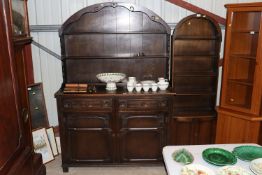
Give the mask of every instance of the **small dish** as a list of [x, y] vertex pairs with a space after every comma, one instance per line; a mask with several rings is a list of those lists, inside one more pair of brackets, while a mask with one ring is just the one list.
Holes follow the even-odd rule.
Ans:
[[169, 84], [169, 82], [159, 82], [157, 83], [159, 88], [159, 89], [163, 91], [167, 89]]
[[258, 146], [254, 146], [246, 145], [245, 146], [241, 146], [234, 148], [233, 153], [236, 157], [242, 160], [247, 161], [251, 161], [255, 159], [262, 158], [262, 147]]
[[175, 150], [177, 151], [173, 152], [172, 157], [174, 161], [184, 164], [184, 165], [192, 163], [194, 159], [193, 155], [188, 151], [186, 149], [182, 148], [183, 149]]
[[262, 158], [258, 158], [260, 159], [256, 159], [252, 161], [251, 160], [250, 167], [251, 171], [258, 175], [261, 175], [262, 173]]
[[205, 149], [202, 153], [202, 156], [204, 160], [211, 164], [219, 166], [230, 165], [232, 165], [236, 163], [237, 161], [236, 157], [230, 152], [226, 150], [219, 148], [207, 148], [209, 149]]
[[253, 175], [247, 171], [248, 170], [241, 168], [243, 167], [235, 166], [226, 166], [219, 168], [219, 169], [217, 174], [220, 175]]
[[214, 171], [210, 169], [209, 168], [202, 165], [196, 164], [192, 164], [190, 165], [186, 165], [183, 167], [182, 168], [180, 174], [181, 175], [215, 175]]

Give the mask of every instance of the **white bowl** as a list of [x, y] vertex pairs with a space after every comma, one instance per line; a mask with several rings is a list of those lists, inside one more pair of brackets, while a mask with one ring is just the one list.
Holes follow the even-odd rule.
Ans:
[[134, 86], [127, 86], [127, 88], [128, 92], [132, 92], [134, 88]]
[[135, 90], [138, 92], [140, 92], [142, 88], [142, 84], [138, 83], [137, 85], [136, 83]]
[[158, 85], [159, 89], [162, 90], [162, 91], [167, 89], [169, 84], [168, 82], [159, 82]]
[[97, 79], [99, 79], [101, 81], [106, 83], [111, 82], [118, 82], [124, 79], [126, 76], [124, 73], [101, 73], [96, 75]]
[[158, 87], [157, 83], [153, 83], [151, 86], [153, 92], [156, 92], [158, 88]]
[[142, 83], [143, 90], [146, 92], [148, 92], [150, 88], [150, 85], [146, 83], [144, 83], [143, 85]]

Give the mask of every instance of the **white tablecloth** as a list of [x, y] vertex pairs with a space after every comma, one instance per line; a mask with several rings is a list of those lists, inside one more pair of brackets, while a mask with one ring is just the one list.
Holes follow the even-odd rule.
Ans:
[[[200, 164], [204, 166], [208, 167], [216, 172], [217, 172], [218, 168], [221, 168], [218, 166], [212, 165], [208, 163], [202, 158], [202, 151], [208, 148], [222, 148], [229, 151], [232, 151], [235, 147], [243, 145], [252, 145], [259, 146], [256, 144], [213, 144], [211, 145], [193, 145], [171, 146], [167, 146], [163, 148], [163, 156], [166, 168], [168, 175], [180, 175], [181, 167], [182, 169], [183, 165], [174, 161], [172, 157], [172, 153], [177, 150], [183, 148], [184, 148], [190, 152], [191, 152], [194, 157], [194, 159], [193, 163], [196, 164]], [[235, 165], [243, 168], [251, 172], [249, 168], [249, 166], [250, 162], [246, 162], [239, 159], [237, 159], [237, 163]]]

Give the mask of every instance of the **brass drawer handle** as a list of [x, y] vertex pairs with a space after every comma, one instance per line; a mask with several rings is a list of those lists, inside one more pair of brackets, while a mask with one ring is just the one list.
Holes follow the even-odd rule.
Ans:
[[232, 98], [230, 98], [230, 102], [234, 102], [235, 100]]
[[144, 107], [148, 107], [148, 104], [146, 103], [142, 103], [143, 108]]

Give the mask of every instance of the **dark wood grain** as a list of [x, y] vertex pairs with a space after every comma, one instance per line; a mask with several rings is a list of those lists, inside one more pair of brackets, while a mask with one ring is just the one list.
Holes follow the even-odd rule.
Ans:
[[221, 31], [219, 26], [216, 21], [209, 17], [198, 14], [189, 16], [181, 20], [176, 27], [173, 34], [172, 39], [173, 50], [172, 51], [172, 58], [173, 62], [172, 66], [172, 78], [173, 90], [176, 94], [173, 100], [173, 116], [169, 124], [169, 144], [209, 144], [214, 142], [216, 115], [215, 111], [218, 75], [218, 69], [219, 55], [221, 40]]
[[[7, 175], [29, 175], [38, 174], [38, 171], [45, 175], [45, 168], [42, 163], [41, 159], [34, 162], [33, 160], [36, 155], [33, 151], [30, 117], [28, 114], [29, 106], [28, 108], [27, 87], [27, 78], [25, 62], [24, 47], [27, 44], [31, 42], [31, 38], [24, 36], [18, 40], [14, 40], [12, 32], [10, 5], [9, 1], [0, 1], [0, 59], [0, 89], [2, 93], [0, 95], [1, 99], [0, 106], [0, 135], [1, 139], [0, 150], [0, 174]], [[19, 42], [19, 44], [15, 42]]]

